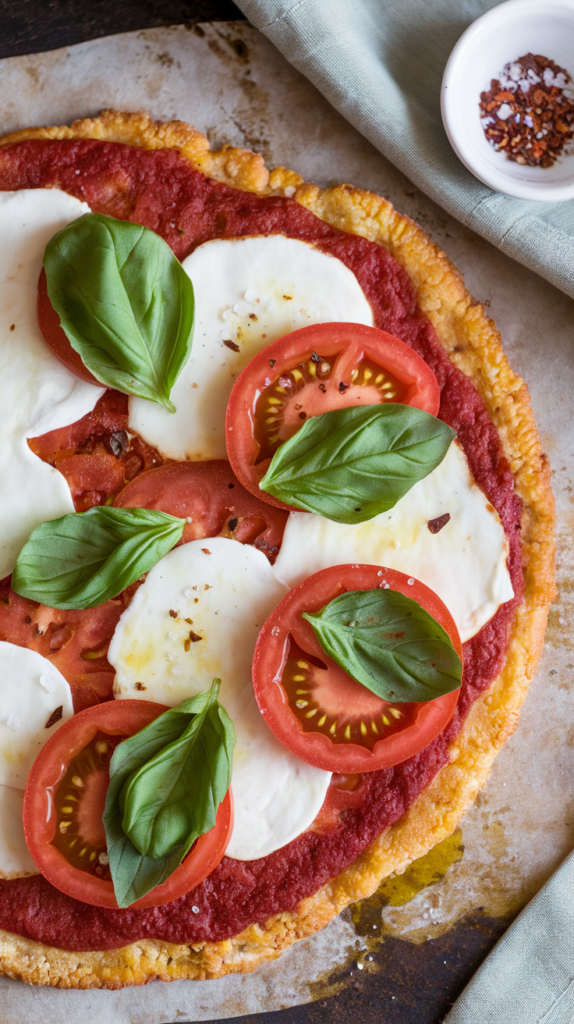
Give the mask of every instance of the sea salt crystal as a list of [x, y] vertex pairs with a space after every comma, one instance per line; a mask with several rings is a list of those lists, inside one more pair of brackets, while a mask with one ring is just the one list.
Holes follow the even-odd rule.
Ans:
[[184, 597], [189, 600], [192, 596], [192, 589], [188, 588], [184, 590]]
[[20, 719], [2, 712], [0, 715], [0, 721], [6, 724], [8, 728], [15, 732], [20, 728], [21, 724]]
[[500, 107], [498, 111], [498, 117], [502, 120], [506, 120], [512, 113], [512, 109], [508, 103], [503, 103]]
[[284, 195], [289, 198], [293, 197], [296, 191], [296, 187], [294, 186], [286, 186], [284, 189]]
[[568, 84], [566, 77], [563, 72], [558, 72], [555, 76], [551, 68], [548, 67], [543, 70], [543, 76], [544, 84], [548, 87], [556, 87], [562, 89]]
[[245, 301], [248, 303], [252, 303], [258, 300], [258, 295], [256, 291], [252, 289], [247, 289], [244, 294]]
[[225, 341], [230, 341], [232, 340], [232, 336], [230, 331], [228, 330], [223, 330], [220, 334], [220, 340], [224, 342]]
[[280, 633], [280, 628], [276, 626], [274, 626], [271, 630], [271, 634], [274, 636], [278, 636]]
[[228, 307], [221, 314], [221, 318], [225, 321], [226, 321], [230, 318], [232, 310]]
[[49, 693], [53, 692], [56, 687], [56, 680], [52, 677], [44, 673], [40, 675], [39, 681], [41, 686]]
[[518, 63], [511, 63], [506, 66], [500, 80], [501, 80], [501, 84], [506, 85], [512, 84], [518, 81], [522, 75], [522, 66]]
[[410, 585], [414, 585], [415, 580], [413, 579], [415, 578], [410, 578], [407, 580], [407, 584]]
[[192, 911], [194, 914], [198, 914], [200, 911], [199, 907], [198, 907], [194, 905], [192, 907]]
[[239, 302], [234, 305], [233, 310], [237, 315], [242, 316], [247, 316], [250, 311], [250, 305], [245, 302]]

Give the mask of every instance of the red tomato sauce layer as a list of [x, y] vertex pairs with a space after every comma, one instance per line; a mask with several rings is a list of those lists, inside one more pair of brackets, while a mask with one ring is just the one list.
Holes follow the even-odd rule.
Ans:
[[[382, 246], [330, 227], [290, 198], [256, 196], [213, 181], [194, 170], [174, 151], [145, 151], [123, 145], [86, 141], [31, 141], [0, 150], [0, 190], [57, 186], [87, 202], [93, 210], [140, 223], [161, 234], [181, 260], [207, 239], [278, 233], [311, 242], [343, 261], [356, 275], [373, 308], [376, 325], [413, 346], [433, 368], [442, 390], [440, 417], [455, 428], [476, 479], [501, 517], [509, 541], [509, 567], [516, 598], [500, 608], [490, 623], [464, 647], [465, 666], [462, 690], [455, 716], [443, 734], [416, 756], [393, 768], [368, 774], [361, 805], [347, 810], [335, 829], [305, 833], [276, 853], [251, 863], [227, 859], [194, 891], [166, 906], [145, 910], [106, 911], [75, 901], [58, 892], [41, 876], [0, 882], [0, 928], [68, 950], [104, 950], [147, 938], [183, 943], [231, 938], [252, 922], [264, 923], [272, 914], [288, 911], [349, 865], [383, 829], [399, 819], [447, 760], [447, 747], [460, 730], [472, 701], [487, 688], [500, 669], [506, 649], [511, 618], [523, 586], [520, 550], [520, 502], [494, 426], [473, 384], [448, 360], [431, 325], [418, 310], [414, 288], [405, 272]], [[28, 602], [13, 633], [2, 638], [32, 646], [32, 631], [45, 654], [44, 636], [29, 619], [43, 611]], [[110, 668], [104, 657], [100, 668], [89, 672], [85, 705], [110, 696]], [[110, 636], [122, 607], [103, 605], [102, 622], [88, 620], [88, 629]], [[66, 621], [49, 626], [48, 650], [65, 640]], [[61, 613], [68, 619], [81, 613]]]

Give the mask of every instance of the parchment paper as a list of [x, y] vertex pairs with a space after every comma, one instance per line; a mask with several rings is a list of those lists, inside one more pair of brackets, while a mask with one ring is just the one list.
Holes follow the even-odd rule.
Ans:
[[[1, 132], [34, 125], [60, 124], [97, 113], [106, 105], [127, 111], [146, 110], [159, 119], [185, 119], [206, 133], [214, 145], [230, 142], [262, 152], [269, 165], [285, 164], [321, 186], [343, 180], [387, 195], [399, 210], [415, 218], [463, 271], [470, 293], [487, 305], [500, 330], [512, 366], [527, 379], [544, 444], [552, 462], [559, 519], [558, 600], [551, 613], [547, 644], [539, 671], [524, 708], [520, 727], [496, 761], [489, 783], [462, 823], [464, 855], [441, 883], [426, 889], [403, 907], [385, 907], [376, 934], [400, 936], [420, 943], [446, 930], [466, 912], [479, 908], [499, 918], [516, 912], [547, 878], [574, 843], [574, 644], [572, 627], [574, 498], [571, 485], [574, 439], [574, 302], [505, 256], [436, 207], [356, 133], [256, 30], [243, 22], [149, 30], [110, 37], [49, 53], [0, 61]], [[63, 1020], [81, 1020], [86, 1024], [161, 1024], [168, 1021], [208, 1020], [301, 1004], [323, 993], [316, 980], [341, 967], [348, 976], [357, 968], [373, 970], [365, 940], [356, 934], [348, 911], [321, 933], [293, 947], [276, 962], [248, 976], [233, 976], [216, 982], [156, 984], [116, 992], [70, 992], [35, 988], [0, 978], [0, 1018], [4, 1024], [59, 1024]]]

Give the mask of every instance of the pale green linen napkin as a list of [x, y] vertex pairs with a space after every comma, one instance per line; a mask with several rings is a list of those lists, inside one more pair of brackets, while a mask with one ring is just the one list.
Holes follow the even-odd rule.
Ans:
[[574, 853], [572, 853], [522, 912], [498, 943], [475, 975], [446, 1018], [443, 1024], [574, 1024]]
[[443, 128], [440, 113], [440, 86], [445, 64], [456, 41], [471, 22], [495, 4], [490, 0], [235, 0], [250, 21], [268, 37], [297, 69], [307, 76], [340, 113], [427, 194], [450, 213], [505, 252], [574, 297], [574, 201], [542, 203], [514, 199], [497, 194], [474, 178], [453, 153]]

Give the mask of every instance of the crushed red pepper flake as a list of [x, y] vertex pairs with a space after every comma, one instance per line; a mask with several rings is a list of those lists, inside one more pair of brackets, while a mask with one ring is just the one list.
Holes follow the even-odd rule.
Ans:
[[445, 525], [449, 522], [451, 517], [449, 513], [446, 513], [432, 520], [428, 521], [427, 525], [429, 530], [432, 534], [436, 534], [441, 531]]
[[53, 711], [46, 723], [45, 728], [48, 729], [62, 719], [63, 715], [63, 705], [60, 705]]
[[494, 148], [505, 153], [507, 158], [519, 164], [547, 168], [552, 166], [574, 134], [574, 85], [568, 72], [545, 56], [528, 53], [505, 66], [498, 79], [491, 80], [491, 90], [481, 93], [479, 108], [482, 125], [486, 138]]

